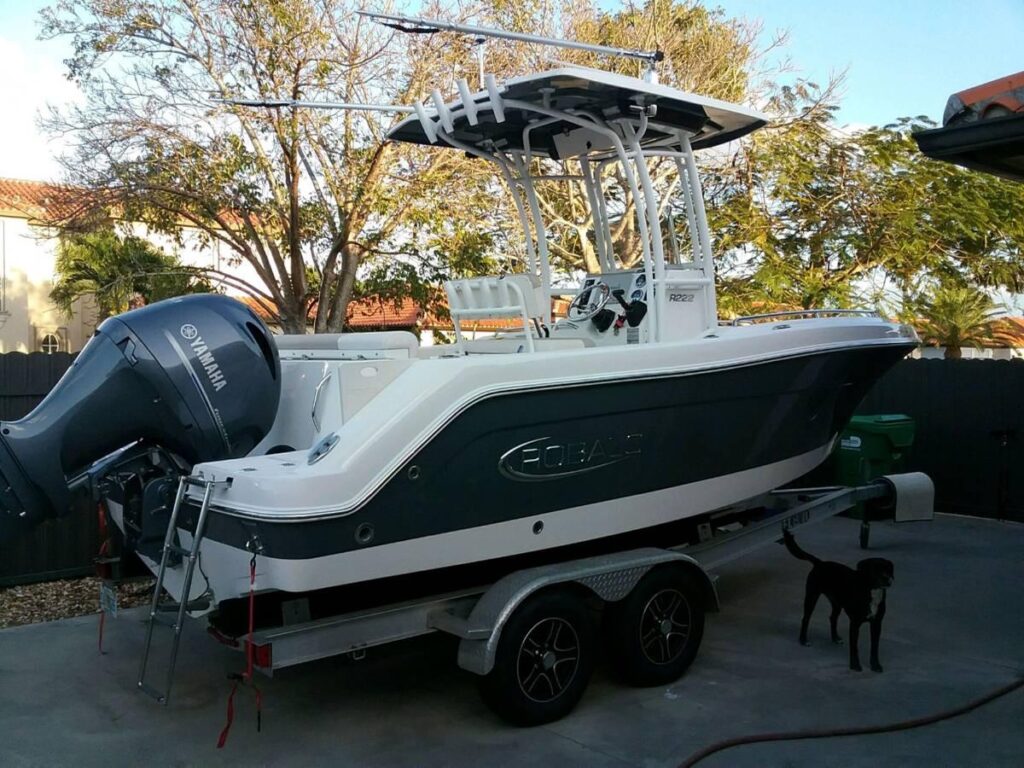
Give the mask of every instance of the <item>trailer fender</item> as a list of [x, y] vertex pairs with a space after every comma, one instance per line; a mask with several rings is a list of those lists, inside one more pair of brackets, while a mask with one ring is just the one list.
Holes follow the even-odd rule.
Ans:
[[706, 610], [717, 611], [720, 606], [713, 581], [696, 560], [682, 553], [654, 548], [646, 548], [522, 570], [511, 574], [492, 585], [476, 604], [465, 622], [458, 654], [458, 666], [479, 675], [486, 675], [492, 670], [503, 627], [518, 607], [533, 594], [542, 589], [561, 584], [578, 584], [606, 602], [614, 602], [625, 598], [647, 572], [656, 566], [668, 563], [677, 563], [695, 574], [703, 588]]
[[928, 475], [918, 472], [882, 476], [881, 480], [886, 483], [890, 490], [888, 505], [892, 511], [895, 522], [930, 520], [934, 519], [934, 484]]

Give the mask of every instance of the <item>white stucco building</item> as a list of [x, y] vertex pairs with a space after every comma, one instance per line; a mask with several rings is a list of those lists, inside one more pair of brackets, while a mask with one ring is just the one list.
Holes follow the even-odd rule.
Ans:
[[[0, 352], [78, 352], [94, 332], [97, 318], [94, 306], [88, 301], [78, 301], [71, 317], [62, 316], [48, 296], [53, 285], [58, 241], [55, 231], [43, 225], [75, 204], [74, 198], [83, 192], [42, 182], [0, 178]], [[228, 249], [216, 245], [204, 246], [197, 230], [183, 228], [181, 235], [184, 246], [178, 246], [165, 237], [148, 232], [144, 225], [120, 223], [135, 235], [144, 237], [165, 251], [177, 255], [183, 263], [193, 266], [223, 270], [255, 285], [261, 284], [250, 265], [231, 258]]]

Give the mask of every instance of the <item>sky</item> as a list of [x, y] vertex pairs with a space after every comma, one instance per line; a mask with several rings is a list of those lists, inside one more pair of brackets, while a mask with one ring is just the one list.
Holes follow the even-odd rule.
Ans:
[[[778, 30], [788, 30], [788, 44], [784, 51], [799, 75], [823, 83], [832, 73], [847, 72], [839, 117], [840, 123], [856, 126], [888, 123], [899, 117], [922, 115], [939, 118], [949, 93], [1024, 69], [1021, 35], [1024, 25], [1024, 0], [716, 0], [729, 16], [762, 20], [765, 43]], [[60, 174], [52, 155], [60, 149], [60, 141], [46, 138], [37, 128], [36, 119], [47, 103], [60, 104], [77, 99], [77, 90], [64, 79], [62, 60], [69, 54], [67, 41], [38, 41], [36, 20], [39, 10], [48, 4], [37, 0], [0, 0], [0, 165], [0, 177], [53, 180]], [[616, 0], [606, 0], [601, 7], [612, 7]]]
[[904, 116], [926, 115], [939, 122], [948, 96], [963, 89], [1024, 70], [1024, 0], [719, 0], [707, 4], [720, 6], [728, 16], [762, 20], [765, 44], [778, 29], [789, 32], [785, 52], [799, 75], [823, 84], [832, 73], [846, 72], [838, 122], [853, 125], [883, 125]]

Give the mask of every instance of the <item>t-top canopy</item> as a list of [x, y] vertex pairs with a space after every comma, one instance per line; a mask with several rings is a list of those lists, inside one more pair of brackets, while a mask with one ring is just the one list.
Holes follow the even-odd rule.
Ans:
[[[545, 115], [516, 105], [525, 103], [547, 112], [581, 111], [610, 121], [621, 117], [639, 121], [638, 107], [652, 107], [643, 143], [670, 147], [676, 131], [688, 133], [693, 149], [707, 148], [736, 139], [765, 125], [768, 116], [754, 110], [623, 75], [585, 68], [566, 67], [513, 79], [498, 89], [503, 104], [496, 111], [489, 90], [471, 95], [472, 107], [467, 111], [463, 98], [446, 104], [453, 130], [445, 132], [460, 143], [478, 147], [491, 143], [499, 150], [524, 151], [524, 128]], [[529, 148], [531, 152], [557, 159], [612, 148], [609, 140], [568, 120], [555, 119], [529, 132]], [[391, 140], [422, 144], [434, 144], [420, 116], [413, 116], [400, 123], [388, 134]], [[439, 130], [444, 130], [444, 121], [436, 109], [424, 108], [423, 115]], [[469, 112], [475, 113], [476, 125], [472, 124]]]

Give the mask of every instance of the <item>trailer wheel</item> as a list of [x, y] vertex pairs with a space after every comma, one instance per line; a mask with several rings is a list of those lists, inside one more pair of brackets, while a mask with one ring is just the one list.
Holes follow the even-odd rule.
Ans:
[[653, 686], [667, 684], [679, 678], [695, 659], [704, 632], [705, 610], [701, 591], [693, 576], [683, 568], [662, 566], [651, 570], [621, 602], [610, 604], [606, 612], [606, 625], [610, 665], [622, 680], [635, 686]]
[[523, 603], [513, 614], [503, 628], [496, 651], [494, 666], [490, 673], [480, 679], [479, 688], [484, 702], [501, 717], [516, 725], [538, 725], [556, 720], [568, 714], [579, 701], [589, 681], [596, 659], [596, 624], [582, 598], [566, 590], [541, 592]]

